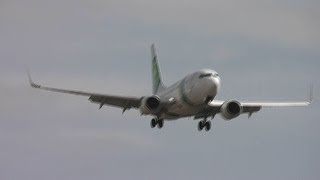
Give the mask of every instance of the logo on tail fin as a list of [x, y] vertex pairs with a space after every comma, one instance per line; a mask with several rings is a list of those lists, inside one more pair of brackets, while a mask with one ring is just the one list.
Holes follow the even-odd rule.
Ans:
[[158, 90], [164, 89], [161, 78], [161, 74], [160, 70], [156, 53], [155, 46], [153, 43], [151, 47], [152, 61], [152, 76], [153, 90], [153, 94], [155, 94], [159, 91]]
[[153, 83], [153, 93], [156, 93], [158, 91], [161, 81], [160, 77], [160, 73], [156, 58], [156, 55], [153, 59], [152, 64], [153, 68], [152, 66]]

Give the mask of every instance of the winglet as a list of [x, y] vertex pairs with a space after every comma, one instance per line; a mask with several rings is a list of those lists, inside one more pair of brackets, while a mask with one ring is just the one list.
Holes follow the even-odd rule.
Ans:
[[35, 84], [32, 80], [31, 75], [29, 69], [27, 69], [27, 71], [29, 82], [31, 87], [36, 88], [40, 88], [41, 86], [37, 84]]
[[315, 85], [311, 84], [310, 91], [309, 100], [309, 104], [310, 104], [314, 101], [314, 97], [313, 90], [314, 92], [313, 88], [314, 90], [314, 86]]

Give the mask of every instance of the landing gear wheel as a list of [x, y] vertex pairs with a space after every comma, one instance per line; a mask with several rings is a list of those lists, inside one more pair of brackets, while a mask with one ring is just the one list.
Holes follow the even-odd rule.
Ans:
[[203, 127], [204, 129], [204, 124], [201, 120], [198, 124], [198, 131], [202, 131]]
[[209, 131], [211, 128], [211, 123], [212, 122], [208, 121], [204, 124], [205, 127], [205, 131]]
[[164, 124], [164, 120], [163, 119], [159, 119], [157, 123], [159, 124], [157, 124], [159, 129], [161, 129], [162, 128]]
[[150, 123], [151, 128], [154, 128], [157, 124], [157, 123], [156, 119], [152, 119]]

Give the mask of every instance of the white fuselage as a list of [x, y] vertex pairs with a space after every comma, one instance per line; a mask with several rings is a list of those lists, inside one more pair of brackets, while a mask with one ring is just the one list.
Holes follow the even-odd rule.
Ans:
[[161, 99], [170, 101], [170, 99], [174, 98], [174, 104], [164, 112], [161, 116], [161, 118], [173, 120], [182, 117], [191, 116], [196, 114], [214, 98], [217, 94], [220, 88], [220, 79], [218, 75], [215, 71], [208, 69], [203, 69], [205, 70], [198, 71], [187, 76], [173, 85], [157, 93], [157, 94]]

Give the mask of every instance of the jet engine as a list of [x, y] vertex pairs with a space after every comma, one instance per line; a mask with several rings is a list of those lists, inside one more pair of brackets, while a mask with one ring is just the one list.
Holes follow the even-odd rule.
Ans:
[[141, 102], [140, 111], [141, 113], [145, 115], [152, 114], [157, 114], [161, 109], [161, 105], [160, 98], [157, 96], [151, 96], [147, 97], [144, 97]]
[[237, 101], [227, 101], [226, 103], [225, 101], [221, 107], [221, 114], [224, 119], [227, 120], [227, 121], [237, 117], [243, 112], [243, 108], [239, 102]]

